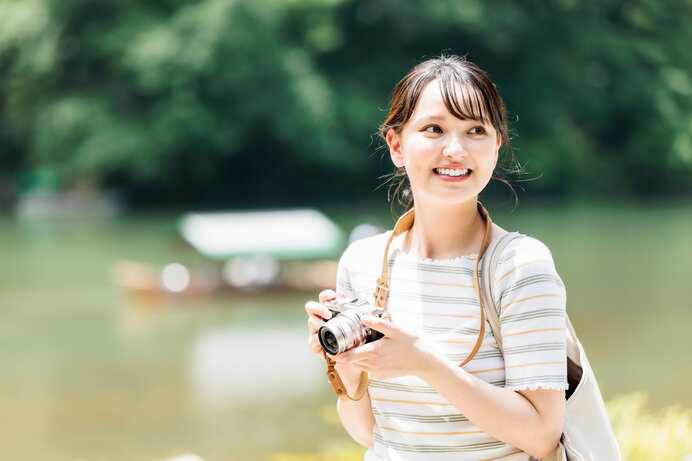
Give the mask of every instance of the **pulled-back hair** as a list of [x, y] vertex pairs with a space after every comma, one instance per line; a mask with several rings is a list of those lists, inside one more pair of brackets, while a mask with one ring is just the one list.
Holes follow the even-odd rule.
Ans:
[[[506, 107], [497, 89], [486, 73], [475, 64], [455, 55], [442, 56], [424, 61], [412, 68], [394, 87], [387, 116], [379, 131], [380, 137], [386, 141], [386, 134], [392, 128], [398, 135], [412, 116], [424, 88], [433, 80], [439, 83], [443, 100], [448, 111], [454, 116], [463, 120], [472, 120], [492, 125], [501, 139], [504, 150], [510, 153], [510, 168], [505, 168], [498, 163], [493, 179], [497, 179], [511, 186], [500, 174], [504, 172], [518, 172], [510, 142]], [[407, 177], [403, 167], [398, 167], [389, 179], [395, 199], [408, 209], [413, 208], [413, 197], [407, 182]]]

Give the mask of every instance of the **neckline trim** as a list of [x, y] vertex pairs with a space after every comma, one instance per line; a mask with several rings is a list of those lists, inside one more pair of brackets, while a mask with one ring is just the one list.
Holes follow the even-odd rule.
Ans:
[[393, 238], [392, 247], [393, 245], [392, 254], [396, 256], [400, 256], [417, 261], [425, 263], [457, 263], [467, 261], [475, 263], [478, 258], [478, 253], [473, 253], [450, 258], [440, 259], [426, 258], [401, 250], [403, 239], [407, 232], [405, 232]]

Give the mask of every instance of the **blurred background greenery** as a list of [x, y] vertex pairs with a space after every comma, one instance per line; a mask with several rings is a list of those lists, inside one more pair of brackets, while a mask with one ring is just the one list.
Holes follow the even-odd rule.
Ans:
[[[386, 0], [153, 0], [146, 2], [70, 0], [0, 0], [0, 364], [0, 430], [7, 438], [0, 446], [0, 459], [47, 460], [155, 460], [190, 452], [208, 460], [275, 460], [357, 459], [359, 452], [336, 423], [330, 391], [323, 381], [321, 362], [306, 352], [303, 305], [317, 291], [275, 291], [206, 298], [132, 298], [114, 285], [107, 274], [114, 260], [131, 259], [161, 266], [172, 261], [198, 261], [179, 249], [174, 222], [184, 211], [318, 207], [347, 231], [364, 220], [388, 228], [393, 222], [381, 176], [393, 170], [376, 134], [394, 84], [415, 63], [443, 52], [465, 55], [490, 73], [512, 113], [513, 146], [528, 173], [519, 180], [519, 207], [513, 213], [506, 188], [493, 186], [484, 197], [499, 224], [541, 238], [550, 247], [568, 288], [570, 313], [586, 347], [631, 459], [679, 460], [690, 451], [689, 394], [692, 309], [686, 292], [692, 260], [692, 60], [691, 0], [576, 1]], [[660, 439], [677, 448], [663, 458], [650, 455]], [[640, 391], [649, 396], [646, 411], [641, 396], [611, 398]]]
[[[466, 55], [492, 75], [513, 114], [516, 148], [529, 173], [542, 179], [526, 186], [539, 197], [646, 198], [689, 193], [692, 186], [692, 106], [690, 2], [642, 0], [628, 2], [526, 1], [435, 1], [260, 0], [249, 2], [225, 0], [136, 2], [72, 0], [55, 1], [3, 0], [0, 4], [0, 118], [1, 177], [5, 189], [19, 193], [36, 186], [68, 187], [81, 179], [122, 194], [132, 206], [284, 205], [318, 199], [323, 202], [371, 199], [378, 176], [391, 168], [375, 153], [379, 140], [371, 137], [382, 120], [392, 86], [417, 61], [446, 51]], [[349, 187], [323, 187], [338, 180]]]

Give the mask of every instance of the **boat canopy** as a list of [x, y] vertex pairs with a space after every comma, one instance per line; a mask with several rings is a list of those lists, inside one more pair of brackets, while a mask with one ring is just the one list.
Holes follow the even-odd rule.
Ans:
[[223, 261], [235, 258], [250, 257], [267, 257], [280, 260], [335, 259], [343, 250], [346, 243], [345, 233], [325, 215], [315, 209], [295, 209], [290, 210], [234, 212], [190, 213], [183, 215], [178, 222], [179, 234], [197, 251], [210, 259]]

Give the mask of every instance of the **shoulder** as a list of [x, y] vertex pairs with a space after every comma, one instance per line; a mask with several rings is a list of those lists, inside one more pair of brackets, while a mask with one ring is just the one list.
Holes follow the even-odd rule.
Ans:
[[533, 261], [542, 260], [553, 265], [552, 253], [546, 245], [538, 239], [522, 234], [518, 234], [503, 250], [499, 259], [499, 266], [506, 265], [516, 266]]
[[499, 256], [497, 266], [490, 278], [494, 300], [502, 319], [509, 311], [510, 316], [519, 312], [527, 312], [539, 309], [548, 309], [548, 313], [563, 313], [565, 305], [565, 286], [556, 270], [551, 252], [543, 242], [531, 237], [520, 235], [509, 243]]
[[498, 259], [498, 263], [493, 275], [494, 280], [502, 287], [506, 288], [510, 285], [517, 283], [527, 283], [531, 281], [551, 281], [563, 285], [557, 273], [551, 251], [544, 243], [537, 239], [519, 233], [503, 250]]

